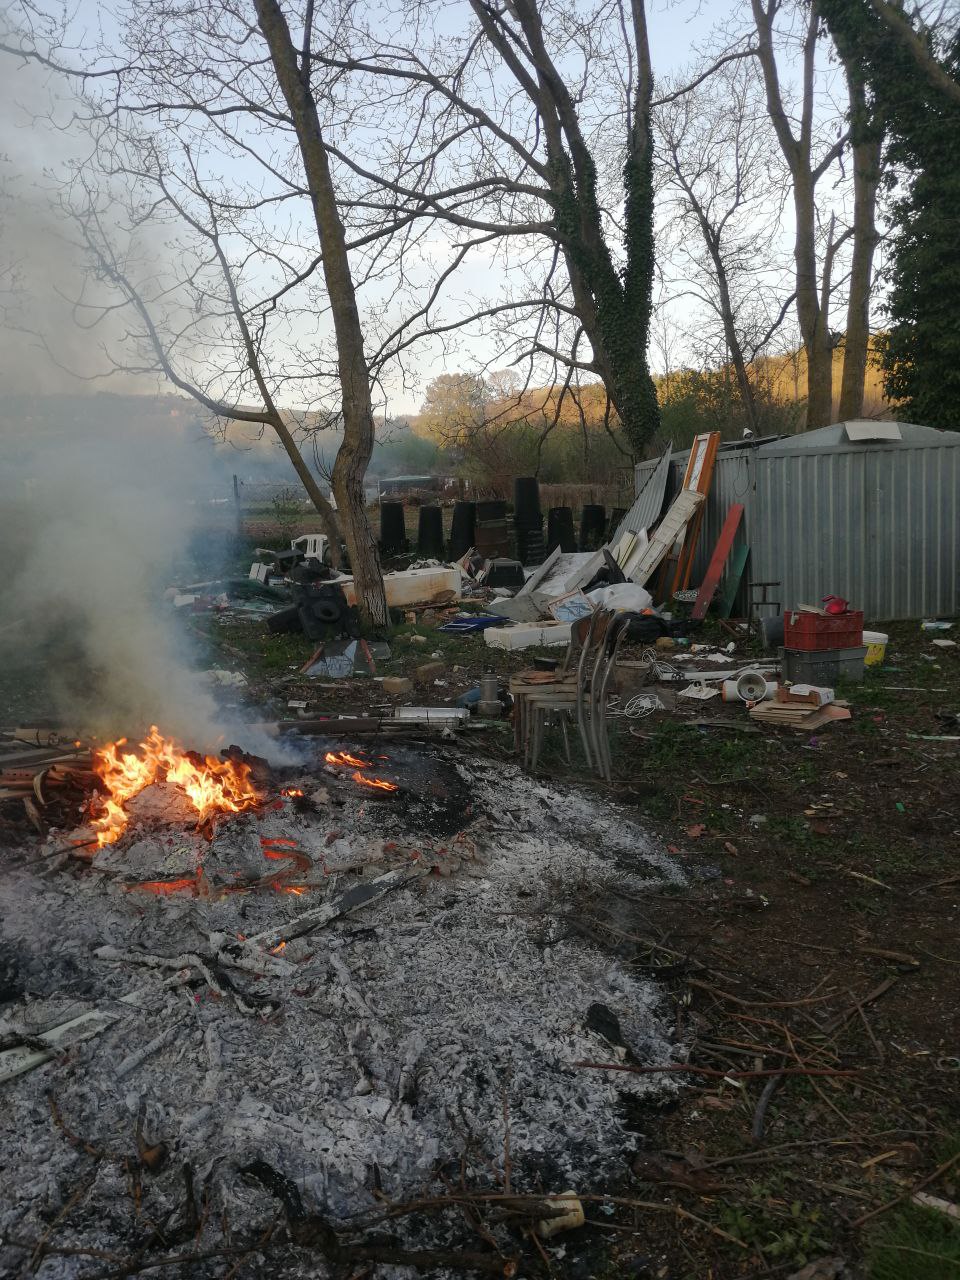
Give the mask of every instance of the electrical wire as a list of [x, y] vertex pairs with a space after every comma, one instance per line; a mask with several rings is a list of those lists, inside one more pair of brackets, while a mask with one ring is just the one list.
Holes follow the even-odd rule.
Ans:
[[626, 703], [621, 705], [620, 695], [615, 695], [608, 700], [607, 711], [608, 716], [619, 717], [631, 720], [636, 720], [645, 718], [659, 710], [665, 710], [664, 705], [656, 694], [648, 693], [639, 693], [630, 698]]
[[660, 680], [669, 680], [681, 675], [679, 668], [663, 659], [658, 651], [651, 647], [643, 649], [640, 661], [647, 665], [653, 674]]

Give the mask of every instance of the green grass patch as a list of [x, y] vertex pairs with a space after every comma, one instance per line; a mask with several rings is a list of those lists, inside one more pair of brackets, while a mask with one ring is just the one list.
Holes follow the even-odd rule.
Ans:
[[869, 1238], [867, 1262], [869, 1280], [956, 1280], [960, 1275], [960, 1225], [937, 1211], [910, 1206], [881, 1219]]

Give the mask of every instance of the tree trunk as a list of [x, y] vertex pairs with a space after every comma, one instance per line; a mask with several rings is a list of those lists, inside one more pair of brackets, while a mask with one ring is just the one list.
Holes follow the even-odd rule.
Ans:
[[806, 346], [807, 366], [807, 404], [805, 430], [813, 430], [831, 424], [834, 419], [833, 406], [833, 351], [828, 336], [817, 333], [811, 345]]
[[363, 480], [373, 450], [374, 428], [369, 372], [344, 231], [316, 106], [310, 92], [309, 37], [302, 68], [283, 12], [276, 0], [254, 0], [259, 26], [267, 43], [277, 79], [291, 115], [303, 161], [323, 256], [323, 271], [335, 329], [344, 429], [344, 438], [335, 461], [332, 480], [353, 573], [357, 605], [364, 622], [376, 627], [387, 626], [389, 619], [379, 554], [365, 511]]
[[772, 0], [750, 0], [758, 36], [757, 54], [763, 73], [768, 112], [792, 176], [795, 219], [796, 310], [807, 363], [807, 397], [805, 430], [827, 426], [832, 420], [832, 348], [829, 330], [829, 288], [818, 289], [815, 188], [818, 175], [812, 167], [811, 145], [814, 129], [814, 75], [819, 16], [816, 0], [811, 1], [802, 53], [802, 95], [798, 135], [794, 136], [789, 118], [784, 108], [773, 42], [773, 20], [779, 6]]
[[315, 477], [311, 472], [286, 425], [278, 414], [271, 422], [271, 427], [280, 440], [294, 469], [320, 516], [328, 541], [332, 566], [338, 569], [342, 566], [341, 535], [336, 513], [330, 503], [323, 494]]
[[[577, 113], [577, 100], [545, 47], [541, 15], [536, 0], [513, 0], [504, 10], [481, 0], [469, 0], [482, 29], [536, 109], [548, 157], [547, 176], [554, 202], [553, 218], [555, 237], [564, 256], [577, 316], [593, 349], [593, 367], [601, 378], [633, 450], [638, 457], [659, 428], [659, 407], [647, 357], [654, 271], [653, 206], [653, 154], [651, 124], [652, 75], [643, 0], [629, 0], [638, 71], [623, 169], [625, 265], [622, 272], [614, 261], [606, 237], [595, 159], [582, 133]], [[533, 73], [528, 72], [517, 52], [517, 36], [505, 21], [508, 13], [520, 24]]]
[[794, 197], [796, 224], [794, 255], [796, 267], [797, 298], [796, 307], [807, 364], [807, 397], [805, 430], [813, 430], [830, 424], [833, 416], [832, 377], [833, 356], [826, 316], [821, 306], [816, 248], [816, 222], [813, 183], [809, 171], [800, 171], [794, 175]]
[[853, 128], [853, 171], [854, 193], [853, 243], [847, 312], [845, 345], [839, 411], [839, 420], [855, 419], [862, 416], [870, 337], [870, 306], [873, 260], [878, 238], [876, 223], [876, 202], [881, 169], [882, 131], [869, 121], [864, 84], [857, 65], [845, 56], [844, 63], [851, 101]]

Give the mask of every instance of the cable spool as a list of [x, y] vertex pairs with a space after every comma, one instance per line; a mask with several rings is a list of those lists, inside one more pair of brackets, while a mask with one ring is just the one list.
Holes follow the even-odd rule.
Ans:
[[380, 509], [380, 546], [385, 555], [395, 555], [405, 553], [408, 548], [405, 523], [404, 507], [402, 503], [382, 502]]
[[539, 483], [536, 477], [517, 477], [514, 482], [514, 525], [517, 530], [526, 529], [542, 530], [543, 519], [540, 504]]
[[421, 558], [430, 558], [443, 559], [444, 553], [443, 524], [442, 513], [440, 506], [422, 506], [419, 512], [417, 552]]
[[475, 544], [476, 510], [476, 504], [472, 502], [459, 501], [454, 504], [453, 509], [450, 542], [449, 546], [450, 558], [455, 560], [460, 558]]
[[599, 504], [587, 504], [582, 508], [579, 550], [584, 551], [591, 551], [596, 550], [603, 545], [606, 525], [606, 511], [604, 506]]
[[547, 528], [547, 541], [546, 548], [548, 555], [558, 546], [562, 553], [571, 553], [577, 550], [576, 534], [572, 508], [568, 506], [550, 508], [548, 513]]

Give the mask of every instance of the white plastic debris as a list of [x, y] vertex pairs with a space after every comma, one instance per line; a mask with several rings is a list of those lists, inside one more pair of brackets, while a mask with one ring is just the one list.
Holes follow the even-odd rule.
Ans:
[[682, 690], [678, 691], [678, 696], [690, 699], [704, 701], [717, 697], [720, 691], [716, 686], [708, 687], [704, 682], [692, 683]]
[[537, 1235], [544, 1239], [548, 1239], [557, 1234], [584, 1226], [585, 1216], [582, 1204], [575, 1192], [571, 1190], [557, 1196], [549, 1197], [545, 1202], [553, 1208], [565, 1210], [561, 1214], [538, 1221], [536, 1229]]

